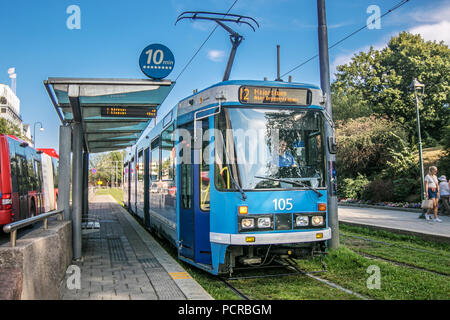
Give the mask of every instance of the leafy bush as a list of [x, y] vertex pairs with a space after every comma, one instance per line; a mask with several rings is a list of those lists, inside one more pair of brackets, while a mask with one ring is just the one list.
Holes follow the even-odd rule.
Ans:
[[386, 180], [376, 179], [367, 185], [362, 193], [362, 200], [371, 200], [372, 202], [393, 201], [394, 199], [393, 189], [393, 185], [392, 180]]
[[393, 200], [399, 202], [405, 201], [420, 200], [420, 180], [416, 179], [406, 178], [401, 178], [392, 181]]
[[388, 161], [392, 161], [392, 155], [404, 149], [406, 138], [406, 133], [402, 127], [397, 123], [383, 118], [372, 117], [363, 117], [345, 122], [338, 121], [337, 125], [336, 133], [338, 145], [338, 152], [336, 156], [336, 164], [342, 178], [351, 178], [358, 172], [368, 177], [372, 177], [377, 175], [385, 168]]
[[361, 196], [364, 189], [369, 183], [369, 180], [365, 176], [358, 173], [357, 179], [348, 178], [344, 178], [340, 183], [338, 179], [338, 196], [344, 198], [361, 199]]
[[419, 166], [416, 160], [412, 151], [408, 146], [405, 141], [399, 138], [398, 141], [399, 145], [395, 148], [388, 148], [388, 154], [390, 158], [386, 163], [385, 168], [381, 172], [381, 177], [389, 179], [404, 178], [409, 178], [414, 179], [420, 176]]

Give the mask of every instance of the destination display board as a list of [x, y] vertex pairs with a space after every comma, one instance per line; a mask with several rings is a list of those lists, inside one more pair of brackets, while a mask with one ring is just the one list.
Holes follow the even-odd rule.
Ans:
[[241, 86], [239, 89], [239, 101], [244, 104], [253, 104], [276, 105], [284, 105], [307, 106], [311, 104], [311, 91], [304, 88], [291, 88], [273, 87]]
[[147, 108], [149, 107], [101, 107], [101, 117], [111, 117], [134, 118], [156, 118], [157, 112], [157, 108], [155, 107]]

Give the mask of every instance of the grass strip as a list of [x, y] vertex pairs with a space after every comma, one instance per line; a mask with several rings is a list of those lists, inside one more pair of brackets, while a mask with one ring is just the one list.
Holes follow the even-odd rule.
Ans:
[[[336, 283], [344, 287], [368, 297], [385, 300], [427, 300], [431, 299], [440, 300], [446, 300], [450, 299], [450, 281], [449, 277], [426, 272], [375, 260], [368, 259], [357, 254], [345, 246], [342, 246], [338, 249], [330, 251], [324, 260], [327, 265], [328, 272], [319, 274], [318, 276]], [[311, 260], [297, 260], [300, 267], [307, 271], [319, 270], [321, 266], [318, 259]], [[376, 284], [372, 280], [375, 273], [369, 271], [371, 266], [375, 266], [379, 268], [380, 274], [380, 289], [370, 289], [368, 284]]]

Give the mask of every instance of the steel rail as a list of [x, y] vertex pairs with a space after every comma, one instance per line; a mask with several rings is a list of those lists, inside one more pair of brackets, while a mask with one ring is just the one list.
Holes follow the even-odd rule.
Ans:
[[10, 233], [10, 239], [11, 247], [16, 247], [17, 230], [35, 223], [43, 220], [44, 222], [43, 229], [46, 230], [48, 229], [48, 218], [58, 215], [58, 220], [62, 221], [62, 214], [64, 210], [62, 209], [51, 211], [47, 213], [40, 214], [36, 216], [25, 219], [5, 225], [2, 230], [6, 233]]

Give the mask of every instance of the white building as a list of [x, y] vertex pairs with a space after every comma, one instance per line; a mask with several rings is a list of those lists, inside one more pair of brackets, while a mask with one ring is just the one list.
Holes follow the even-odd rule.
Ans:
[[9, 86], [0, 83], [0, 117], [5, 118], [7, 122], [18, 127], [23, 136], [28, 142], [32, 142], [31, 136], [31, 132], [29, 124], [23, 124], [22, 120], [20, 116], [20, 101], [18, 97], [14, 93]]

